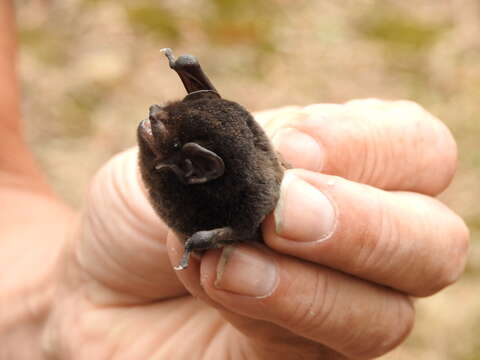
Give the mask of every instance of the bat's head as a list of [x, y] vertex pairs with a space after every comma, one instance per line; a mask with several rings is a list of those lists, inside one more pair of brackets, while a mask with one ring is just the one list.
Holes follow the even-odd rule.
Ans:
[[142, 166], [154, 176], [165, 171], [173, 172], [183, 184], [202, 184], [221, 177], [225, 171], [225, 161], [232, 163], [233, 154], [239, 156], [248, 149], [241, 144], [252, 136], [242, 118], [251, 117], [249, 113], [236, 103], [222, 99], [201, 69], [196, 59], [190, 55], [182, 56], [175, 60], [169, 48], [164, 51], [169, 60], [171, 66], [179, 75], [189, 94], [181, 101], [177, 101], [162, 107], [158, 105], [152, 105], [149, 110], [149, 117], [141, 122], [138, 128], [138, 138], [140, 150], [140, 161]]
[[215, 134], [211, 130], [209, 119], [202, 111], [196, 111], [184, 102], [176, 102], [163, 107], [152, 105], [149, 111], [149, 118], [142, 121], [137, 130], [142, 163], [153, 173], [161, 173], [167, 170], [175, 173], [180, 181], [186, 184], [201, 184], [218, 178], [223, 175], [225, 168], [223, 159], [213, 150]]

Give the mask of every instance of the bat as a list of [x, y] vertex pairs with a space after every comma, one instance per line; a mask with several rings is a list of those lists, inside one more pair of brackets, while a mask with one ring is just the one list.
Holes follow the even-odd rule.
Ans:
[[263, 130], [246, 109], [237, 103], [222, 98], [203, 71], [197, 59], [190, 55], [184, 55], [175, 60], [171, 49], [163, 49], [171, 68], [177, 72], [187, 92], [183, 100], [170, 102], [162, 106], [153, 104], [149, 109], [149, 117], [138, 124], [137, 133], [139, 148], [139, 168], [153, 208], [164, 221], [184, 242], [184, 253], [176, 270], [182, 270], [188, 267], [191, 252], [201, 253], [207, 250], [245, 241], [262, 241], [260, 226], [266, 215], [273, 210], [278, 200], [280, 185], [285, 167]]

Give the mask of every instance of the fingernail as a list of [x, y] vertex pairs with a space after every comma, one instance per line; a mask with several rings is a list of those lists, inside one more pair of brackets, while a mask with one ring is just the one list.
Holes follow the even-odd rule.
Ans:
[[321, 146], [313, 137], [294, 128], [284, 128], [277, 131], [273, 137], [272, 142], [277, 151], [279, 151], [287, 162], [296, 168], [301, 168], [314, 171], [318, 171], [322, 169], [324, 162], [324, 152]]
[[[269, 256], [258, 249], [251, 246], [238, 245], [234, 247], [224, 248], [220, 259], [217, 266], [217, 277], [215, 283], [215, 287], [219, 289], [228, 291], [236, 294], [250, 296], [260, 298], [270, 295], [273, 291], [277, 283], [277, 268], [275, 263]], [[226, 259], [221, 260], [225, 255]]]
[[330, 199], [322, 192], [290, 172], [286, 172], [281, 185], [280, 198], [274, 211], [274, 215], [277, 234], [290, 240], [302, 242], [321, 241], [326, 239], [333, 233], [336, 222], [336, 213], [335, 208]]

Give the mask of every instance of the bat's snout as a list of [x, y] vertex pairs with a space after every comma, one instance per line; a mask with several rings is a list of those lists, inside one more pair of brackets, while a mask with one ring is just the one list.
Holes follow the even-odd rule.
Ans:
[[146, 141], [149, 145], [153, 145], [154, 143], [154, 138], [152, 130], [151, 123], [149, 119], [145, 119], [140, 122], [140, 123], [138, 127], [138, 132], [142, 139]]

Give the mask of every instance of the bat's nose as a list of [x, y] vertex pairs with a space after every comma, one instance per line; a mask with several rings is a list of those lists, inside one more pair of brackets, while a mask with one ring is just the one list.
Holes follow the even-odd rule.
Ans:
[[149, 117], [157, 117], [162, 113], [164, 112], [163, 108], [160, 106], [156, 104], [152, 105], [151, 105], [149, 109]]
[[146, 135], [153, 136], [151, 127], [151, 123], [149, 119], [144, 119], [140, 122], [139, 126], [144, 133], [146, 133]]
[[155, 104], [149, 107], [149, 116], [148, 123], [145, 119], [142, 123], [146, 130], [152, 135], [155, 140], [159, 141], [162, 137], [166, 136], [167, 131], [163, 122], [168, 119], [168, 113], [160, 106]]
[[151, 146], [154, 144], [154, 138], [152, 130], [151, 123], [149, 119], [145, 119], [140, 122], [140, 123], [138, 127], [138, 132], [141, 137]]
[[149, 117], [148, 119], [145, 119], [140, 122], [138, 130], [144, 139], [148, 141], [149, 143], [154, 144], [155, 142], [159, 142], [166, 136], [167, 132], [165, 126], [161, 121], [157, 121], [157, 118], [153, 117]]

